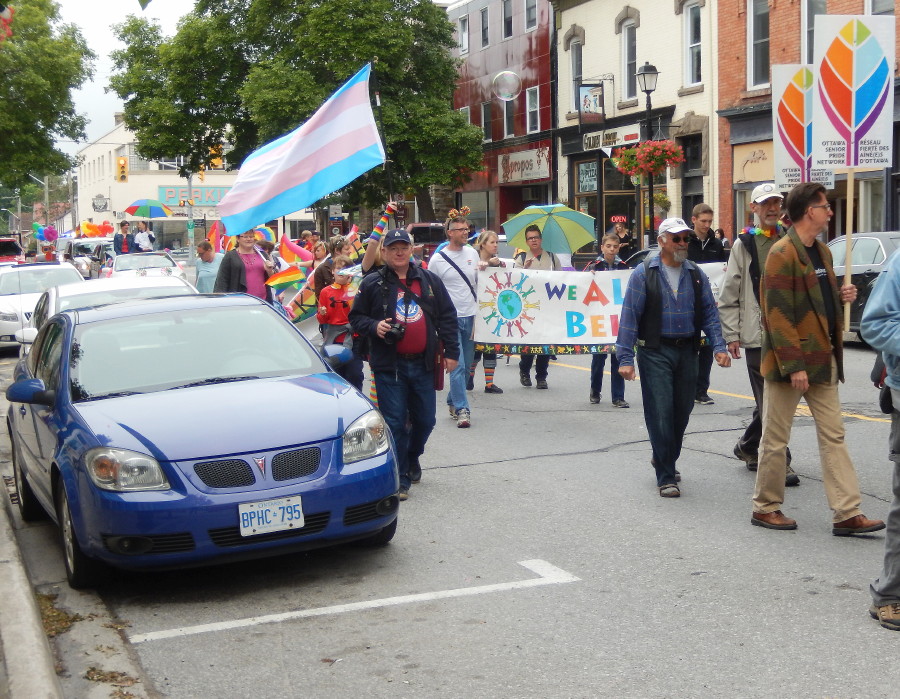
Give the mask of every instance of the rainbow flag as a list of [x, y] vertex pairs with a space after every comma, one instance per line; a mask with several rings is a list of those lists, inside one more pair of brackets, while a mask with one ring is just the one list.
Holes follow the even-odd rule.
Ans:
[[219, 221], [214, 221], [207, 234], [206, 239], [212, 246], [214, 252], [219, 252], [222, 248], [222, 238], [223, 238], [221, 229], [222, 227]]
[[290, 240], [287, 235], [283, 235], [279, 245], [279, 254], [285, 262], [292, 263], [300, 261], [311, 261], [314, 257], [312, 252]]
[[268, 226], [262, 225], [263, 226], [258, 226], [253, 229], [254, 235], [256, 240], [265, 240], [274, 242], [275, 238], [275, 234], [273, 230]]
[[273, 275], [266, 281], [266, 285], [280, 291], [291, 286], [297, 285], [301, 282], [306, 280], [306, 275], [302, 268], [291, 267]]
[[227, 252], [235, 248], [236, 244], [237, 236], [232, 236], [224, 235], [221, 239], [222, 248], [221, 249], [222, 252]]
[[291, 302], [291, 306], [295, 309], [296, 314], [292, 321], [298, 323], [315, 315], [317, 311], [317, 302], [315, 294], [309, 287], [304, 287]]
[[346, 238], [346, 241], [352, 245], [354, 251], [350, 256], [351, 260], [357, 261], [364, 253], [364, 248], [358, 236], [358, 227], [354, 223], [349, 234]]

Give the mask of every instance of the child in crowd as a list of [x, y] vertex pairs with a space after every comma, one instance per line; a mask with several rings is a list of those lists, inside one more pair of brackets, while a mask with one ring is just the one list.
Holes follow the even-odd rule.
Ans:
[[[627, 265], [618, 256], [621, 244], [619, 236], [614, 233], [603, 236], [601, 247], [601, 255], [586, 267], [586, 271], [606, 271], [627, 269]], [[592, 404], [598, 404], [601, 400], [601, 392], [607, 353], [597, 353], [592, 356], [589, 399]], [[609, 355], [611, 362], [612, 405], [618, 408], [630, 408], [629, 404], [624, 399], [624, 380], [619, 373], [619, 363], [612, 344], [610, 347]]]
[[[333, 258], [332, 267], [334, 274], [334, 281], [319, 293], [317, 317], [322, 326], [323, 344], [341, 344], [353, 351], [353, 334], [347, 317], [353, 300], [347, 291], [352, 277], [344, 271], [353, 265], [348, 256], [339, 255]], [[354, 351], [352, 361], [335, 368], [336, 372], [358, 389], [362, 390], [363, 379], [362, 360]]]

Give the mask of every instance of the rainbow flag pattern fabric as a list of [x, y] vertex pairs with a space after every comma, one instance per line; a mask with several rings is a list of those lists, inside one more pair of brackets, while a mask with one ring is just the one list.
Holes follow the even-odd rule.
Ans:
[[279, 244], [279, 254], [286, 262], [290, 263], [313, 260], [314, 256], [312, 252], [290, 240], [287, 235], [283, 235]]
[[278, 291], [294, 286], [298, 285], [306, 280], [306, 275], [302, 268], [291, 267], [271, 276], [266, 282], [267, 285]]

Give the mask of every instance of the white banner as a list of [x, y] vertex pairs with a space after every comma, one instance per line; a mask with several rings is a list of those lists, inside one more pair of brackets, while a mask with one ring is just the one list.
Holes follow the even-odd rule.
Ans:
[[[619, 318], [626, 288], [632, 270], [588, 272], [559, 272], [493, 268], [478, 274], [477, 293], [479, 310], [475, 317], [474, 337], [477, 344], [492, 347], [505, 353], [519, 353], [523, 346], [531, 347], [530, 353], [580, 354], [597, 352], [599, 348], [614, 344], [618, 332]], [[707, 263], [699, 266], [710, 278], [714, 299], [724, 274], [726, 263]]]

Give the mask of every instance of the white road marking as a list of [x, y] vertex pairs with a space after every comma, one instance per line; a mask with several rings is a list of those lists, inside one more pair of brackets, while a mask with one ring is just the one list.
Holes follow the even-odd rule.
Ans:
[[394, 606], [418, 602], [423, 602], [541, 586], [577, 582], [579, 578], [540, 559], [519, 562], [519, 564], [540, 576], [534, 579], [465, 588], [398, 596], [374, 600], [248, 618], [158, 631], [130, 636], [129, 640], [134, 643], [189, 636], [204, 633], [228, 630], [297, 619]]

